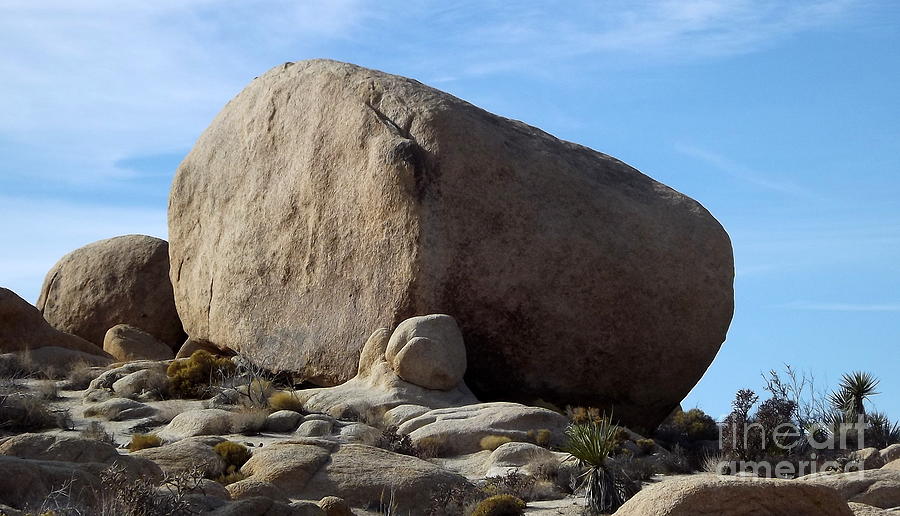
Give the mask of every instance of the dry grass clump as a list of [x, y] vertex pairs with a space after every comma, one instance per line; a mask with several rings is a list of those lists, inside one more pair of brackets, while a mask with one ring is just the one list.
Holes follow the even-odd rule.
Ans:
[[257, 433], [265, 426], [265, 421], [270, 412], [266, 409], [242, 406], [236, 411], [232, 413], [231, 420], [231, 432], [236, 434], [253, 435]]
[[72, 365], [68, 371], [65, 388], [69, 390], [82, 390], [87, 388], [93, 380], [103, 372], [105, 368], [95, 367], [84, 361], [79, 361]]
[[50, 401], [59, 399], [59, 391], [56, 382], [52, 380], [39, 380], [34, 386], [34, 390], [38, 397], [43, 400]]
[[250, 450], [245, 446], [239, 443], [232, 441], [224, 441], [214, 446], [215, 451], [226, 463], [229, 467], [233, 466], [235, 470], [239, 469], [251, 458], [252, 454]]
[[113, 435], [107, 432], [103, 424], [97, 421], [91, 421], [80, 433], [80, 437], [87, 439], [91, 439], [109, 444], [113, 446], [118, 446], [114, 439]]
[[552, 432], [548, 429], [540, 429], [536, 430], [532, 430], [528, 432], [528, 436], [531, 441], [535, 444], [542, 447], [547, 447], [550, 445], [552, 438]]
[[131, 436], [131, 439], [127, 447], [132, 452], [144, 449], [162, 446], [162, 440], [157, 435], [136, 433]]
[[414, 446], [416, 451], [415, 455], [423, 459], [435, 458], [444, 456], [447, 450], [446, 442], [442, 438], [436, 437], [426, 437], [419, 440]]
[[275, 410], [290, 410], [298, 412], [302, 412], [303, 408], [302, 404], [294, 391], [279, 391], [269, 396], [268, 403], [271, 408]]
[[195, 398], [203, 396], [207, 391], [210, 383], [219, 377], [226, 376], [235, 370], [235, 366], [231, 359], [224, 357], [218, 357], [204, 350], [197, 350], [187, 359], [175, 360], [167, 367], [167, 375], [171, 381], [172, 392], [178, 396], [188, 398]]
[[66, 429], [68, 425], [64, 414], [60, 413], [60, 418], [50, 409], [47, 401], [39, 397], [31, 395], [11, 394], [7, 395], [0, 395], [0, 429], [15, 432], [25, 432], [41, 430], [57, 426]]
[[512, 439], [506, 436], [494, 435], [489, 435], [484, 437], [479, 441], [479, 445], [482, 450], [494, 451], [499, 447], [504, 444], [512, 442]]
[[519, 516], [524, 514], [524, 509], [526, 505], [524, 501], [514, 496], [506, 494], [500, 494], [488, 498], [479, 503], [471, 514], [473, 516]]

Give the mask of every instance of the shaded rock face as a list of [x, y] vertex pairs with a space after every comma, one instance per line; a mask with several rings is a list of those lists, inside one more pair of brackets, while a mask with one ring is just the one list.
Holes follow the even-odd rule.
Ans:
[[165, 240], [143, 235], [126, 235], [92, 243], [67, 254], [49, 270], [42, 287], [37, 306], [49, 323], [56, 328], [79, 336], [102, 347], [107, 330], [119, 324], [129, 324], [140, 328], [175, 349], [184, 342], [184, 334], [175, 307], [169, 275], [168, 244]]
[[323, 387], [348, 380], [370, 328], [393, 327], [411, 315], [449, 313], [458, 320], [467, 346], [467, 383], [482, 399], [542, 400], [561, 404], [612, 406], [624, 424], [649, 427], [661, 421], [701, 377], [722, 344], [733, 312], [733, 258], [728, 234], [700, 204], [607, 155], [556, 138], [523, 123], [499, 117], [416, 81], [338, 62], [318, 60], [281, 65], [256, 79], [221, 111], [180, 166], [173, 183], [169, 203], [171, 276], [178, 308], [190, 337], [245, 352], [271, 370], [293, 369]]
[[0, 353], [32, 350], [45, 347], [60, 348], [70, 351], [80, 352], [99, 357], [107, 362], [110, 356], [99, 347], [77, 336], [55, 329], [42, 317], [39, 310], [10, 290], [5, 288], [0, 288]]

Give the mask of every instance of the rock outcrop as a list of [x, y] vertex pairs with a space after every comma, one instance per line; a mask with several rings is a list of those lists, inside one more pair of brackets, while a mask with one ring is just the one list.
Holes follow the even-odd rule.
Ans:
[[853, 512], [834, 490], [826, 487], [784, 480], [766, 479], [745, 479], [708, 475], [694, 475], [669, 479], [643, 489], [616, 511], [615, 516], [694, 516], [701, 515], [736, 516], [791, 516], [802, 514], [825, 516], [852, 516]]
[[418, 314], [447, 313], [456, 317], [466, 341], [468, 385], [481, 397], [611, 407], [625, 424], [650, 428], [663, 419], [701, 377], [722, 344], [733, 312], [733, 258], [729, 238], [718, 222], [698, 203], [605, 154], [558, 139], [526, 124], [497, 116], [416, 81], [334, 61], [318, 60], [283, 64], [254, 80], [218, 114], [177, 170], [169, 200], [171, 277], [179, 313], [190, 337], [242, 352], [271, 370], [293, 370], [321, 386], [336, 385], [353, 377], [355, 360], [370, 328], [389, 327]]
[[[461, 374], [455, 374], [458, 383], [443, 390], [429, 388], [404, 379], [398, 374], [398, 370], [406, 370], [407, 377], [432, 385], [436, 383], [420, 376], [421, 371], [454, 370], [450, 356], [465, 356], [464, 343], [446, 328], [456, 326], [451, 317], [442, 315], [413, 318], [401, 324], [393, 334], [387, 329], [376, 330], [366, 342], [360, 355], [357, 375], [346, 383], [329, 388], [299, 390], [295, 393], [298, 399], [307, 410], [325, 413], [335, 417], [377, 417], [400, 405], [414, 405], [435, 408], [451, 407], [476, 403], [477, 400], [462, 381]], [[440, 325], [450, 335], [448, 340], [443, 340], [444, 334], [431, 334], [431, 338], [415, 337], [406, 340], [407, 334], [415, 323], [422, 320], [443, 321]], [[429, 344], [410, 354], [405, 353], [412, 341], [421, 342], [428, 339]], [[445, 372], [437, 382], [446, 387], [454, 374]], [[412, 363], [427, 364], [418, 370]], [[392, 359], [387, 358], [389, 350], [393, 350]]]
[[882, 468], [880, 469], [841, 473], [819, 473], [802, 477], [796, 481], [823, 486], [835, 489], [847, 502], [855, 502], [886, 509], [900, 506], [900, 470], [895, 470]]
[[184, 333], [175, 307], [169, 273], [168, 243], [163, 240], [145, 235], [125, 235], [92, 243], [67, 254], [49, 270], [43, 284], [37, 306], [49, 323], [56, 328], [79, 336], [102, 348], [107, 330], [119, 324], [129, 324], [140, 328], [175, 349], [184, 342]]

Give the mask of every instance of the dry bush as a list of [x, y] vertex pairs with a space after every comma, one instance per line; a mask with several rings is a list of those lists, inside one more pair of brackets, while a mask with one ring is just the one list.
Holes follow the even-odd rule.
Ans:
[[409, 435], [401, 435], [397, 433], [397, 426], [391, 426], [381, 432], [383, 433], [376, 442], [377, 447], [393, 452], [413, 456], [418, 456], [417, 449], [413, 446]]
[[504, 494], [492, 496], [484, 500], [477, 505], [470, 516], [516, 516], [523, 515], [526, 504], [524, 501], [512, 495]]
[[162, 445], [162, 440], [157, 435], [136, 433], [131, 436], [131, 439], [127, 447], [131, 452], [143, 449], [158, 447]]
[[656, 442], [652, 439], [639, 439], [635, 441], [635, 442], [638, 447], [643, 454], [647, 455], [651, 455], [655, 452], [656, 448]]
[[87, 388], [93, 380], [99, 376], [105, 369], [100, 367], [94, 367], [89, 363], [82, 361], [78, 361], [69, 370], [64, 388], [70, 390], [83, 390]]
[[494, 435], [489, 435], [484, 437], [479, 441], [479, 445], [482, 450], [494, 451], [499, 447], [504, 444], [512, 442], [512, 439], [506, 436]]
[[486, 478], [481, 490], [488, 496], [503, 495], [511, 495], [524, 500], [530, 500], [534, 499], [534, 488], [536, 481], [534, 477], [522, 474], [515, 470], [511, 470], [504, 476]]
[[231, 432], [236, 434], [253, 435], [257, 433], [264, 427], [266, 419], [269, 414], [268, 410], [260, 408], [246, 407], [240, 407], [237, 411], [232, 412], [231, 421]]
[[228, 467], [232, 467], [236, 470], [240, 469], [252, 456], [251, 451], [245, 446], [239, 443], [232, 441], [223, 441], [214, 446], [215, 451], [225, 462]]
[[268, 400], [268, 405], [275, 410], [290, 410], [298, 412], [302, 412], [303, 408], [302, 404], [294, 391], [279, 391], [271, 395]]
[[113, 435], [107, 432], [103, 424], [96, 421], [92, 421], [79, 433], [81, 438], [95, 440], [109, 444], [113, 446], [118, 446], [114, 439]]
[[540, 429], [536, 430], [532, 430], [528, 432], [528, 436], [531, 441], [535, 444], [542, 447], [547, 447], [550, 445], [552, 438], [552, 432], [548, 429]]
[[415, 455], [423, 459], [435, 458], [444, 456], [447, 451], [447, 445], [443, 438], [436, 437], [427, 437], [419, 440], [414, 446], [416, 451]]
[[35, 396], [29, 395], [12, 394], [8, 395], [0, 395], [0, 429], [16, 432], [25, 432], [41, 430], [57, 426], [57, 418], [50, 409], [46, 401]]
[[236, 367], [230, 358], [218, 357], [204, 350], [197, 350], [188, 358], [173, 361], [167, 368], [167, 375], [171, 381], [172, 392], [178, 396], [186, 398], [196, 398], [207, 394], [210, 384], [218, 378], [229, 375]]
[[52, 380], [40, 380], [34, 384], [34, 391], [40, 399], [50, 401], [59, 399], [59, 391], [56, 382]]

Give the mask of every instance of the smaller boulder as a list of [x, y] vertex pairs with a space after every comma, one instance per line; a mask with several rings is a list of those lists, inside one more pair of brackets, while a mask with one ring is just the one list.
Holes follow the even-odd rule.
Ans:
[[436, 314], [411, 318], [404, 321], [396, 328], [391, 336], [385, 353], [385, 357], [397, 375], [408, 382], [430, 389], [448, 391], [456, 387], [462, 382], [466, 367], [466, 352], [462, 334], [455, 320], [450, 315]]
[[226, 435], [232, 433], [234, 414], [228, 411], [220, 409], [194, 409], [176, 415], [165, 428], [158, 433], [159, 437], [166, 441], [175, 441], [189, 437], [208, 435]]
[[167, 445], [134, 451], [131, 455], [145, 458], [154, 461], [167, 474], [172, 475], [189, 471], [196, 467], [201, 469], [205, 477], [214, 478], [224, 473], [227, 465], [222, 457], [216, 453], [213, 447], [226, 439], [218, 437], [203, 436], [187, 438]]
[[157, 409], [143, 403], [127, 398], [113, 398], [88, 406], [84, 411], [84, 417], [100, 417], [112, 421], [121, 421], [151, 417], [157, 414]]
[[302, 415], [296, 411], [288, 410], [279, 410], [267, 416], [265, 423], [265, 428], [267, 431], [280, 433], [285, 432], [290, 432], [296, 429], [300, 420], [302, 419]]
[[348, 443], [358, 443], [373, 446], [379, 439], [383, 433], [382, 431], [369, 425], [361, 423], [354, 423], [341, 427], [339, 434], [342, 441]]
[[344, 499], [334, 496], [326, 496], [320, 500], [317, 504], [325, 513], [326, 516], [354, 516], [350, 507]]
[[170, 387], [170, 382], [164, 370], [156, 368], [149, 368], [136, 371], [125, 376], [117, 380], [113, 383], [112, 388], [116, 395], [128, 398], [142, 396], [148, 396], [154, 399], [164, 398], [168, 392]]
[[321, 437], [330, 435], [332, 430], [333, 424], [332, 422], [324, 420], [313, 419], [313, 420], [306, 421], [299, 426], [295, 432], [295, 435], [299, 437]]
[[158, 361], [169, 360], [174, 357], [171, 347], [160, 341], [150, 334], [134, 326], [126, 324], [118, 324], [107, 331], [103, 340], [103, 349], [118, 361], [127, 362], [138, 360], [154, 360]]

